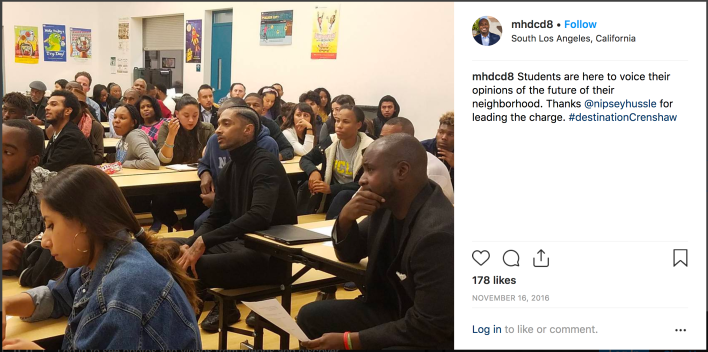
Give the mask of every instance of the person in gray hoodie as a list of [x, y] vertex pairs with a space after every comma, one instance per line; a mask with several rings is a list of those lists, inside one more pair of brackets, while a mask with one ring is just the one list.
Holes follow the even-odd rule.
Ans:
[[116, 109], [113, 121], [113, 126], [116, 133], [121, 139], [116, 146], [116, 161], [120, 161], [124, 167], [129, 168], [155, 170], [159, 169], [160, 165], [159, 160], [154, 150], [155, 147], [146, 133], [139, 127], [143, 123], [142, 118], [135, 106], [128, 104], [119, 103]]

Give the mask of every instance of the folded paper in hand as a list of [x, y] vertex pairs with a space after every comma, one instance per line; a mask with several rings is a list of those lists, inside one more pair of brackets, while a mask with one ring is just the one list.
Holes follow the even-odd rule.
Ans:
[[276, 299], [270, 299], [265, 301], [253, 302], [241, 302], [246, 306], [259, 315], [289, 334], [296, 337], [300, 341], [309, 341], [309, 339], [297, 324], [294, 319], [290, 316]]

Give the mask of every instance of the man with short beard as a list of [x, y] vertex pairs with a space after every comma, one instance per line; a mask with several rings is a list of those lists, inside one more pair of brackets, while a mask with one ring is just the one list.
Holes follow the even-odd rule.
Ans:
[[3, 239], [2, 254], [2, 270], [14, 270], [18, 268], [25, 245], [31, 241], [34, 237], [44, 230], [44, 222], [40, 211], [38, 194], [46, 182], [57, 174], [39, 166], [44, 147], [44, 136], [42, 130], [25, 119], [5, 120], [2, 130], [2, 146], [3, 150], [2, 167], [2, 235]]

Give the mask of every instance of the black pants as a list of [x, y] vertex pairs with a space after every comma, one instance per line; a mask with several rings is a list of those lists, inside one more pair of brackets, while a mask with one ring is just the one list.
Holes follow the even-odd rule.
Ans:
[[202, 202], [201, 198], [195, 193], [182, 192], [171, 194], [161, 194], [154, 197], [152, 203], [151, 212], [154, 219], [169, 227], [173, 227], [179, 220], [174, 211], [176, 209], [185, 208], [187, 215], [182, 221], [182, 225], [185, 230], [193, 229], [194, 223], [198, 216], [202, 214], [207, 208]]
[[[286, 273], [287, 267], [285, 262], [254, 250], [245, 247], [242, 240], [233, 240], [208, 248], [196, 264], [196, 270], [198, 278], [197, 291], [203, 297], [207, 288], [218, 288], [231, 289], [261, 285], [280, 284]], [[172, 239], [181, 244], [186, 243], [187, 239], [181, 238]]]
[[324, 333], [342, 333], [347, 331], [356, 332], [386, 323], [392, 321], [397, 320], [397, 314], [389, 308], [382, 305], [376, 305], [364, 303], [362, 298], [350, 300], [325, 300], [312, 302], [302, 307], [299, 312], [297, 318], [297, 322], [304, 332], [309, 338], [314, 339], [321, 337]]

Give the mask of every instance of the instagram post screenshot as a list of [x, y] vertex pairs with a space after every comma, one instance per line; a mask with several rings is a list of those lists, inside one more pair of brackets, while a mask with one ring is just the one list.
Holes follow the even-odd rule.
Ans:
[[455, 3], [455, 103], [458, 120], [457, 214], [455, 252], [455, 347], [459, 349], [706, 350], [706, 2], [523, 2]]

